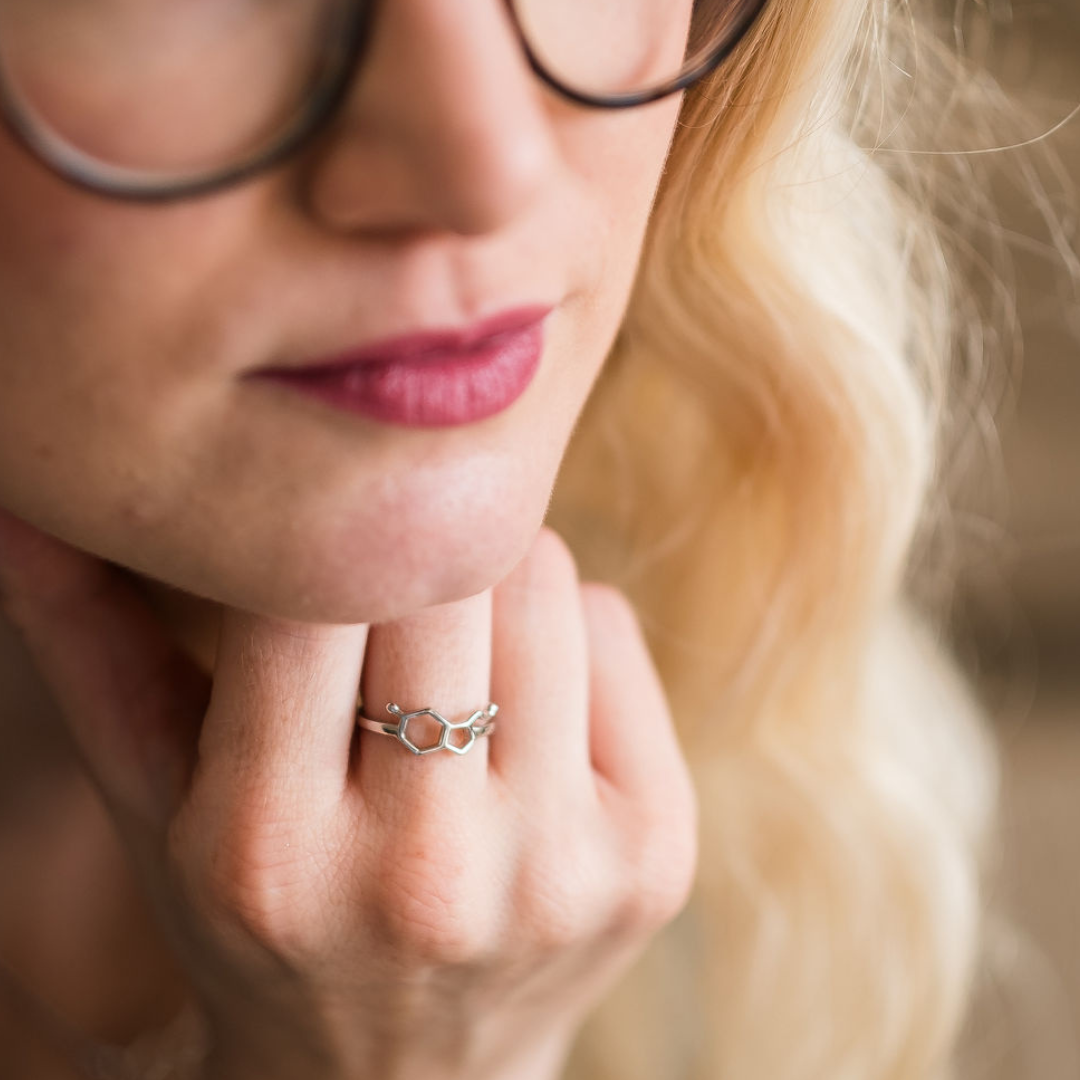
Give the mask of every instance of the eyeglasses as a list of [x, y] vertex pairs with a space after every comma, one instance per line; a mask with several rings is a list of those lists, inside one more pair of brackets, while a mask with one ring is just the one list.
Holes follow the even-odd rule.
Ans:
[[[0, 114], [15, 137], [53, 171], [79, 186], [120, 199], [169, 200], [200, 195], [235, 184], [279, 163], [318, 131], [341, 105], [373, 30], [375, 0], [0, 0]], [[684, 89], [715, 69], [737, 44], [764, 6], [766, 0], [504, 0], [530, 67], [551, 89], [582, 106], [621, 109], [648, 103]]]

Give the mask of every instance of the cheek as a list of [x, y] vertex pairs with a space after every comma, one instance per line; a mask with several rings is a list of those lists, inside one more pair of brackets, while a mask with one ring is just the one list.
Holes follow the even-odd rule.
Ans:
[[[24, 327], [45, 337], [66, 327], [108, 335], [103, 340], [151, 342], [163, 339], [195, 305], [216, 295], [220, 279], [241, 238], [251, 229], [255, 199], [242, 193], [218, 195], [215, 199], [159, 206], [120, 202], [85, 192], [61, 180], [22, 150], [0, 125], [0, 303], [6, 320], [1, 330]], [[157, 332], [147, 339], [144, 326], [156, 326]]]
[[681, 100], [680, 94], [636, 109], [604, 113], [575, 127], [564, 151], [573, 161], [575, 170], [588, 186], [596, 213], [604, 221], [606, 266], [598, 276], [598, 284], [620, 294], [620, 313], [639, 256], [652, 205], [670, 145]]
[[[37, 164], [0, 131], [0, 381], [0, 496], [12, 509], [37, 507], [39, 523], [46, 523], [49, 499], [74, 511], [92, 498], [99, 504], [138, 470], [137, 463], [153, 460], [169, 426], [168, 415], [182, 400], [194, 358], [205, 355], [214, 335], [212, 294], [227, 247], [228, 227], [237, 214], [201, 208], [196, 222], [192, 209], [161, 209], [114, 203], [74, 189]], [[207, 313], [193, 323], [190, 311]]]

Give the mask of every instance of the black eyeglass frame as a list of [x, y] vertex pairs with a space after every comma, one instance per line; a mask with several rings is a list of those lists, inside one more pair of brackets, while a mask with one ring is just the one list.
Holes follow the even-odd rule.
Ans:
[[[283, 162], [325, 126], [343, 103], [371, 35], [378, 0], [353, 0], [345, 9], [339, 35], [334, 37], [327, 60], [329, 74], [311, 91], [295, 118], [284, 127], [280, 135], [246, 160], [218, 168], [204, 175], [156, 181], [140, 171], [101, 162], [61, 141], [35, 122], [20, 108], [0, 66], [0, 119], [22, 146], [57, 175], [83, 189], [111, 198], [143, 202], [166, 202], [203, 196], [242, 182]], [[530, 67], [541, 80], [564, 98], [586, 107], [611, 109], [635, 107], [653, 102], [687, 88], [717, 68], [736, 47], [767, 4], [767, 0], [749, 0], [744, 13], [727, 38], [694, 67], [671, 80], [644, 91], [606, 95], [587, 94], [567, 85], [545, 68], [526, 38], [513, 0], [504, 0]]]

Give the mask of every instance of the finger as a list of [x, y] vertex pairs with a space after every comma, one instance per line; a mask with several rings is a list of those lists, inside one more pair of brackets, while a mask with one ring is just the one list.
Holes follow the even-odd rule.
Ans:
[[[462, 721], [490, 703], [491, 639], [491, 589], [462, 600], [433, 606], [394, 621], [371, 626], [361, 675], [361, 695], [365, 717], [397, 723], [397, 718], [385, 709], [392, 702], [406, 712], [432, 708], [450, 722]], [[363, 802], [385, 811], [395, 802], [427, 799], [438, 805], [476, 795], [486, 784], [488, 746], [492, 738], [498, 738], [502, 727], [488, 735], [476, 738], [462, 755], [443, 748], [417, 756], [395, 738], [360, 728], [357, 780]], [[407, 733], [417, 747], [425, 748], [436, 743], [442, 730], [438, 722], [426, 716], [408, 723]], [[456, 746], [464, 746], [469, 739], [462, 733], [450, 736]], [[502, 720], [501, 708], [495, 723]]]
[[591, 659], [590, 685], [591, 757], [594, 770], [602, 779], [637, 803], [646, 802], [651, 798], [661, 799], [690, 790], [689, 771], [681, 751], [669, 705], [634, 609], [623, 593], [608, 584], [590, 582], [581, 587]]
[[212, 694], [199, 741], [198, 783], [215, 790], [227, 800], [249, 800], [257, 793], [259, 808], [268, 821], [294, 821], [333, 807], [341, 799], [349, 769], [356, 693], [368, 624], [317, 624], [276, 618], [229, 607], [223, 607]]
[[0, 510], [0, 589], [5, 613], [21, 635], [30, 654], [55, 699], [86, 769], [108, 805], [125, 818], [161, 833], [183, 796], [194, 762], [199, 727], [209, 694], [210, 678], [169, 637], [164, 627], [119, 568], [72, 546]]
[[527, 555], [494, 590], [492, 692], [506, 721], [491, 742], [491, 770], [533, 804], [540, 789], [557, 798], [578, 780], [590, 779], [588, 720], [589, 653], [576, 564], [568, 546], [556, 532], [544, 526]]

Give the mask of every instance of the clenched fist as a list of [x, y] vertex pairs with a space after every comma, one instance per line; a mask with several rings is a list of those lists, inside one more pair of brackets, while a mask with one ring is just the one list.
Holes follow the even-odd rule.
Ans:
[[[382, 624], [315, 625], [222, 608], [215, 670], [208, 676], [174, 643], [161, 622], [117, 569], [5, 515], [0, 522], [0, 574], [4, 607], [47, 680], [157, 914], [204, 1007], [215, 1040], [206, 1075], [219, 1080], [538, 1080], [557, 1077], [583, 1017], [688, 898], [697, 860], [697, 804], [665, 698], [630, 604], [611, 586], [580, 582], [567, 546], [547, 527], [511, 574], [491, 590]], [[443, 751], [416, 757], [394, 739], [354, 725], [358, 687], [369, 717], [390, 719], [386, 702], [410, 711], [430, 707], [455, 721], [493, 701], [499, 705], [496, 729], [461, 756]]]

